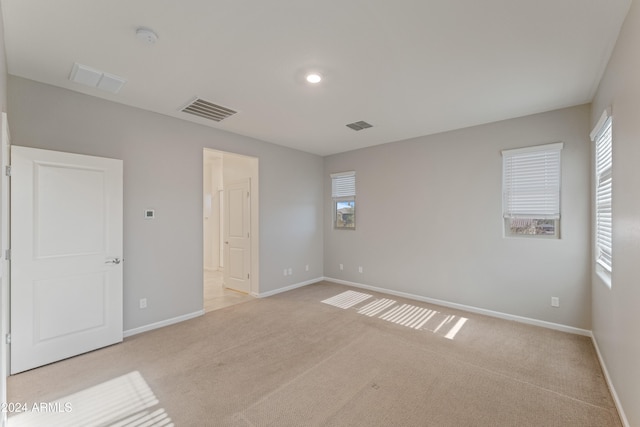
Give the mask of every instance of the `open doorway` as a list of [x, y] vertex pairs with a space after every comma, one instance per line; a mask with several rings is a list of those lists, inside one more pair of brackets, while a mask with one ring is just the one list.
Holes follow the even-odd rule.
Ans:
[[258, 294], [259, 285], [258, 280], [258, 159], [251, 157], [205, 148], [203, 152], [203, 268], [204, 272], [203, 293], [203, 304], [205, 312], [225, 307], [249, 300]]

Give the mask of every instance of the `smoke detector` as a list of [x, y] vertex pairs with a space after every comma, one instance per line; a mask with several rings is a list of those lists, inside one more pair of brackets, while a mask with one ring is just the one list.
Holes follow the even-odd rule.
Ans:
[[140, 27], [136, 29], [136, 36], [148, 44], [154, 44], [156, 43], [158, 39], [158, 35], [152, 30], [148, 28], [144, 27]]

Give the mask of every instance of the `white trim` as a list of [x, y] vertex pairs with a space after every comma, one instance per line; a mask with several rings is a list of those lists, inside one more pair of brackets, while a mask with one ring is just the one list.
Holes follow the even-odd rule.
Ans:
[[[10, 247], [9, 241], [10, 219], [9, 217], [10, 207], [9, 191], [10, 187], [9, 179], [5, 174], [5, 167], [10, 164], [10, 134], [8, 124], [8, 117], [6, 112], [2, 111], [1, 116], [0, 133], [0, 172], [2, 175], [0, 179], [0, 254], [5, 254], [5, 251]], [[0, 337], [5, 337], [9, 331], [10, 321], [10, 285], [9, 262], [3, 255], [0, 261]], [[3, 338], [0, 344], [0, 402], [7, 402], [7, 377], [10, 370], [10, 349]], [[7, 417], [8, 413], [3, 411], [0, 417], [0, 425], [4, 427], [8, 425]]]
[[330, 176], [333, 180], [333, 178], [346, 177], [355, 176], [356, 172], [354, 171], [346, 171], [348, 172], [331, 173]]
[[570, 326], [504, 313], [445, 301], [403, 292], [395, 291], [363, 284], [325, 277], [324, 280], [355, 287], [411, 299], [451, 308], [489, 316], [518, 322], [574, 334], [592, 337], [591, 331]]
[[590, 134], [591, 141], [595, 141], [595, 140], [602, 128], [604, 124], [608, 119], [611, 115], [611, 108], [607, 107], [603, 112], [601, 116], [596, 124]]
[[596, 260], [596, 264], [595, 269], [596, 275], [600, 278], [601, 282], [605, 284], [610, 291], [612, 287], [612, 275], [611, 271], [607, 270], [599, 261], [600, 260]]
[[178, 323], [195, 318], [201, 316], [205, 314], [205, 310], [198, 310], [198, 311], [157, 322], [143, 326], [127, 330], [122, 333], [124, 338], [163, 327]]
[[531, 146], [521, 148], [511, 149], [506, 149], [501, 151], [501, 155], [510, 155], [531, 152], [546, 151], [557, 150], [559, 151], [563, 149], [563, 142], [556, 142], [558, 143], [553, 143], [541, 145]]
[[630, 427], [630, 424], [626, 416], [621, 403], [617, 394], [614, 386], [601, 353], [595, 337], [592, 332], [591, 338], [595, 348], [600, 365], [604, 374], [605, 379], [612, 396], [621, 421], [624, 427]]
[[295, 289], [319, 282], [325, 279], [324, 277], [319, 277], [321, 278], [317, 278], [302, 282], [284, 287], [269, 291], [253, 295], [260, 298], [267, 297]]

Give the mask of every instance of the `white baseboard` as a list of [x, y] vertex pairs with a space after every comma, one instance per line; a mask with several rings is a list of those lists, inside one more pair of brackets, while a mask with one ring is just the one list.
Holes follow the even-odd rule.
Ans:
[[262, 298], [267, 297], [292, 290], [298, 288], [319, 282], [325, 279], [321, 277], [302, 282], [291, 285], [273, 290], [256, 294], [251, 294], [257, 297]]
[[604, 360], [601, 353], [595, 336], [591, 333], [591, 338], [593, 343], [596, 350], [597, 356], [604, 374], [606, 382], [610, 391], [617, 409], [619, 416], [624, 427], [631, 427], [627, 419], [621, 403], [617, 394], [614, 386], [612, 382], [609, 374]]
[[[589, 337], [593, 338], [591, 331], [570, 326], [499, 312], [422, 296], [348, 281], [327, 277], [320, 277], [273, 290], [260, 293], [251, 293], [254, 297], [263, 298], [285, 292], [319, 282], [325, 280], [340, 284], [369, 290], [377, 292], [425, 302], [433, 304], [456, 309], [489, 316], [547, 328]], [[124, 337], [130, 336], [194, 318], [204, 314], [204, 310], [200, 310], [195, 312], [136, 328], [130, 330], [124, 331]]]
[[[195, 312], [158, 322], [124, 331], [123, 334], [124, 338], [134, 335], [180, 322], [194, 318], [205, 314], [205, 310], [200, 310]], [[263, 298], [312, 284], [324, 280], [321, 276], [320, 278], [313, 279], [273, 290], [261, 293], [250, 292], [251, 295], [258, 298]]]
[[127, 330], [122, 333], [125, 338], [131, 336], [144, 332], [156, 329], [191, 319], [197, 317], [201, 316], [205, 314], [205, 310], [200, 310], [195, 312], [157, 322], [143, 326]]
[[322, 279], [336, 283], [401, 297], [425, 302], [433, 304], [456, 309], [489, 316], [547, 328], [550, 329], [591, 337], [591, 331], [570, 326], [519, 316], [465, 305], [403, 292], [396, 291], [338, 279], [326, 277]]

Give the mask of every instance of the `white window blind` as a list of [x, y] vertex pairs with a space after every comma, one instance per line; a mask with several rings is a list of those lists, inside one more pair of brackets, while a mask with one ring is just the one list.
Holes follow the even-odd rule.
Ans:
[[611, 117], [607, 115], [604, 121], [601, 125], [596, 127], [595, 134], [592, 133], [595, 143], [595, 149], [596, 195], [595, 199], [596, 221], [596, 261], [608, 271], [612, 272], [612, 121]]
[[505, 218], [519, 218], [560, 219], [560, 197], [561, 155], [562, 143], [555, 143], [539, 146], [502, 151], [503, 159], [503, 214]]
[[355, 171], [348, 171], [350, 172], [335, 173], [331, 174], [332, 184], [332, 196], [334, 199], [341, 198], [354, 198], [356, 194], [355, 181]]

